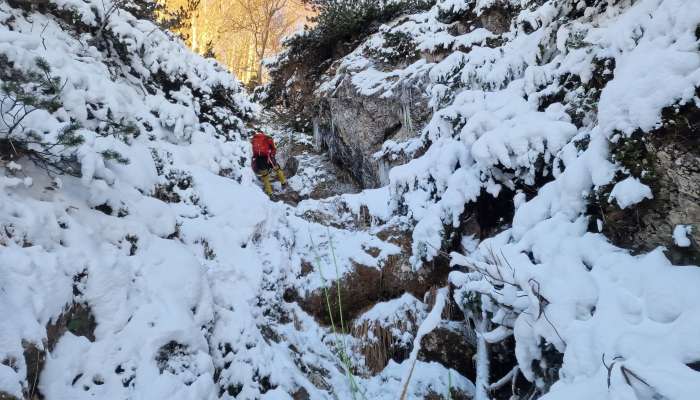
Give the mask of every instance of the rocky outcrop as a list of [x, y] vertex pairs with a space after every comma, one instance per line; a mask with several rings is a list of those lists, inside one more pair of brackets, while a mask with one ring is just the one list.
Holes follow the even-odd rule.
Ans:
[[469, 32], [477, 28], [484, 28], [497, 35], [499, 35], [509, 31], [513, 19], [517, 16], [518, 10], [510, 3], [503, 1], [495, 1], [488, 7], [476, 13], [473, 9], [469, 8], [457, 13], [451, 12], [447, 12], [442, 16], [442, 20], [447, 23], [453, 23], [452, 32], [457, 35], [461, 35]]
[[[700, 265], [700, 156], [700, 138], [697, 133], [700, 128], [700, 112], [697, 106], [689, 104], [666, 108], [663, 113], [663, 123], [654, 132], [644, 135], [640, 132], [616, 142], [612, 150], [614, 159], [651, 188], [654, 197], [624, 210], [608, 200], [610, 187], [601, 191], [590, 210], [603, 223], [603, 231], [615, 244], [638, 251], [649, 251], [659, 246], [665, 246], [668, 258], [676, 265]], [[690, 246], [681, 247], [674, 244], [673, 231], [678, 224], [691, 227], [689, 234]]]
[[510, 4], [497, 4], [481, 12], [477, 18], [481, 27], [483, 27], [496, 34], [501, 34], [509, 31], [512, 19], [518, 14], [515, 10], [511, 8]]
[[[439, 259], [417, 271], [410, 268], [408, 262], [411, 252], [410, 232], [390, 226], [380, 231], [377, 236], [402, 248], [402, 254], [390, 256], [380, 269], [356, 264], [351, 272], [340, 279], [340, 304], [336, 284], [331, 285], [328, 289], [328, 295], [322, 289], [303, 296], [290, 288], [285, 295], [285, 301], [296, 301], [303, 310], [310, 314], [319, 322], [329, 327], [333, 321], [337, 325], [341, 318], [340, 311], [342, 308], [342, 318], [349, 327], [349, 334], [356, 339], [353, 346], [355, 351], [363, 356], [365, 363], [355, 372], [370, 377], [381, 372], [391, 360], [400, 363], [407, 359], [413, 348], [413, 340], [427, 312], [434, 306], [438, 288], [447, 286], [447, 277], [451, 269], [444, 258]], [[437, 362], [458, 372], [463, 376], [473, 380], [475, 376], [474, 364], [472, 358], [475, 353], [474, 335], [450, 293], [449, 302], [445, 307], [442, 316], [443, 321], [438, 328], [423, 337], [418, 359], [427, 362]], [[375, 319], [372, 311], [380, 302], [384, 307], [383, 319]], [[314, 267], [308, 262], [303, 262], [302, 275], [312, 273]], [[397, 307], [393, 311], [386, 313], [387, 307]], [[370, 254], [374, 249], [366, 249]]]
[[475, 354], [475, 345], [468, 340], [472, 336], [467, 332], [465, 324], [444, 323], [431, 332], [424, 336], [421, 342], [421, 348], [418, 355], [418, 360], [439, 362], [442, 364], [457, 371], [462, 375], [474, 381], [476, 373], [473, 357]]
[[353, 324], [350, 331], [351, 335], [357, 339], [356, 351], [364, 356], [364, 363], [370, 375], [375, 375], [381, 372], [391, 359], [399, 363], [409, 358], [415, 336], [421, 322], [425, 317], [425, 305], [419, 300], [406, 294], [400, 299], [381, 305], [385, 308], [391, 307], [391, 312], [386, 315], [379, 316], [371, 313], [366, 313]]
[[318, 146], [327, 150], [332, 160], [352, 175], [363, 188], [373, 188], [388, 184], [388, 171], [392, 166], [402, 164], [409, 160], [404, 157], [396, 157], [392, 160], [387, 157], [378, 158], [374, 156], [387, 140], [402, 141], [416, 136], [430, 116], [431, 112], [419, 86], [407, 88], [395, 97], [365, 96], [359, 93], [347, 76], [330, 95], [324, 95], [317, 100], [318, 116], [314, 123], [314, 132]]
[[[404, 231], [396, 227], [386, 227], [376, 235], [379, 239], [395, 244], [403, 250], [398, 254], [388, 256], [380, 268], [370, 267], [355, 263], [351, 272], [340, 279], [340, 287], [343, 317], [344, 321], [352, 321], [378, 302], [400, 298], [405, 293], [409, 293], [419, 299], [423, 299], [426, 294], [435, 287], [444, 287], [447, 283], [447, 277], [451, 269], [445, 260], [441, 260], [416, 271], [411, 268], [408, 262], [411, 252], [411, 231]], [[287, 294], [287, 300], [297, 300], [300, 306], [322, 324], [329, 326], [332, 322], [325, 294], [321, 289], [307, 295], [303, 296], [295, 292]], [[338, 301], [337, 287], [329, 287], [330, 308], [334, 313], [333, 317], [336, 322], [340, 320]], [[371, 254], [374, 250], [370, 248], [365, 251]]]
[[[327, 149], [333, 161], [346, 170], [365, 188], [370, 188], [387, 185], [389, 168], [409, 162], [416, 155], [407, 155], [402, 152], [378, 155], [384, 143], [390, 140], [401, 142], [414, 137], [421, 131], [432, 115], [427, 94], [428, 82], [423, 82], [420, 73], [409, 79], [392, 75], [385, 78], [386, 82], [396, 82], [389, 91], [373, 88], [370, 95], [363, 94], [353, 81], [353, 73], [343, 70], [349, 66], [343, 64], [342, 58], [328, 68], [324, 75], [338, 80], [332, 89], [326, 88], [315, 93], [316, 118], [312, 124], [318, 147]], [[383, 46], [365, 48], [362, 53], [378, 71], [399, 71], [421, 58], [428, 62], [437, 62], [445, 58], [453, 49], [440, 48], [429, 51], [419, 51], [413, 39], [399, 31], [388, 31], [380, 35]], [[500, 35], [508, 31], [517, 12], [510, 4], [496, 2], [490, 7], [475, 14], [472, 9], [463, 14], [447, 12], [445, 18], [452, 23], [451, 34], [461, 35], [477, 28], [484, 28], [495, 35], [487, 39], [487, 45], [497, 46], [500, 42]], [[460, 48], [463, 52], [469, 52], [470, 48]]]
[[[412, 272], [402, 268], [401, 257], [397, 256], [389, 259], [381, 269], [356, 264], [352, 272], [340, 280], [341, 301], [344, 321], [352, 321], [363, 312], [378, 302], [397, 298], [406, 293], [410, 293], [420, 299], [432, 287], [436, 285], [445, 285], [449, 268], [446, 264], [434, 269], [426, 268], [418, 272]], [[328, 326], [332, 323], [328, 309], [325, 294], [321, 289], [301, 298], [295, 293], [289, 293], [286, 299], [298, 301], [303, 310], [312, 315], [321, 323]], [[330, 307], [333, 312], [334, 320], [340, 321], [338, 298], [336, 287], [329, 288]]]
[[[58, 318], [49, 322], [46, 327], [46, 337], [41, 345], [26, 340], [22, 341], [24, 363], [26, 370], [26, 385], [24, 389], [24, 397], [28, 400], [39, 400], [44, 398], [44, 394], [40, 393], [39, 386], [40, 378], [46, 363], [47, 356], [54, 349], [60, 338], [68, 332], [76, 336], [82, 336], [91, 341], [95, 340], [94, 331], [97, 326], [89, 304], [73, 302]], [[3, 360], [2, 364], [18, 370], [18, 361], [13, 359]], [[0, 399], [15, 399], [11, 395], [0, 392]]]

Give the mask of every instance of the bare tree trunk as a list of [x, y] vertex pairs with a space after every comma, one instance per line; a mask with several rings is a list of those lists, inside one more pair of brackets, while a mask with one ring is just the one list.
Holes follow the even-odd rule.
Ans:
[[197, 36], [197, 18], [196, 14], [193, 14], [191, 18], [191, 49], [195, 52], [196, 52], [198, 47], [197, 44], [198, 37]]
[[262, 76], [264, 63], [264, 59], [267, 48], [267, 43], [269, 39], [269, 23], [268, 28], [264, 33], [262, 41], [260, 45], [258, 56], [259, 60], [258, 59], [258, 64], [257, 77], [258, 83], [262, 83]]

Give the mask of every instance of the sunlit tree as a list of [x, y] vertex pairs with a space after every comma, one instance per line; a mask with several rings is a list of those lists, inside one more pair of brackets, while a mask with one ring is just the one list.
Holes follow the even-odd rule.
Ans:
[[[187, 23], [174, 28], [193, 50], [216, 58], [231, 69], [243, 81], [249, 83], [262, 82], [265, 78], [265, 74], [263, 60], [279, 51], [282, 38], [290, 33], [302, 23], [310, 12], [302, 0], [197, 0], [194, 10], [189, 14]], [[193, 6], [192, 0], [163, 0], [170, 12], [181, 9], [188, 10]]]

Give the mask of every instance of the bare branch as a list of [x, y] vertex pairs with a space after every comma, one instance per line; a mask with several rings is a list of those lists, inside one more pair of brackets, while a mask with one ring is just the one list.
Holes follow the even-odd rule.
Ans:
[[500, 379], [489, 386], [488, 390], [492, 392], [497, 390], [511, 382], [515, 380], [519, 371], [519, 367], [517, 365]]

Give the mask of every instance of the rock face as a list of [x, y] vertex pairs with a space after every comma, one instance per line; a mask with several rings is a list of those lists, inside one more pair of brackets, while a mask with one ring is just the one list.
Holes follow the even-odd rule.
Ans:
[[[598, 219], [604, 223], [603, 231], [614, 243], [638, 251], [649, 251], [659, 246], [667, 247], [666, 254], [675, 265], [700, 264], [700, 225], [700, 155], [700, 139], [697, 134], [700, 124], [700, 111], [694, 104], [680, 107], [671, 107], [663, 111], [663, 124], [646, 138], [640, 135], [634, 135], [617, 143], [612, 151], [616, 161], [625, 166], [633, 176], [639, 176], [642, 182], [650, 187], [654, 197], [623, 210], [605, 200], [606, 190], [596, 203], [599, 210]], [[686, 225], [691, 227], [688, 237], [691, 243], [689, 247], [679, 247], [673, 241], [673, 230], [678, 225]]]
[[[404, 83], [399, 90], [392, 89], [389, 96], [381, 90], [369, 96], [359, 93], [353, 83], [352, 74], [339, 73], [342, 78], [332, 91], [315, 92], [316, 116], [313, 127], [318, 147], [326, 149], [333, 161], [352, 175], [363, 188], [373, 188], [388, 184], [388, 172], [392, 166], [404, 164], [412, 158], [402, 153], [379, 157], [374, 156], [388, 140], [399, 142], [416, 137], [433, 114], [426, 95], [426, 84], [421, 82]], [[477, 16], [470, 12], [457, 19], [454, 26], [458, 33], [465, 33], [476, 27], [483, 27], [496, 34], [508, 31], [516, 11], [504, 5], [497, 5], [483, 11]], [[430, 63], [444, 58], [448, 53], [435, 54], [431, 52], [419, 52], [406, 51], [406, 58], [390, 59], [373, 57], [376, 68], [384, 71], [399, 70], [406, 67], [406, 60], [416, 61], [418, 55]], [[326, 73], [331, 76], [336, 72], [332, 65]], [[385, 43], [386, 48], [375, 51], [397, 50]], [[408, 42], [405, 47], [413, 49], [414, 43]]]
[[[436, 266], [435, 269], [425, 268], [418, 273], [413, 273], [402, 268], [402, 259], [391, 257], [387, 264], [380, 269], [356, 264], [353, 272], [342, 278], [340, 282], [343, 317], [344, 321], [352, 321], [364, 311], [378, 302], [397, 298], [406, 293], [410, 293], [420, 299], [432, 287], [445, 285], [449, 269], [447, 265]], [[298, 301], [300, 306], [307, 312], [315, 317], [320, 323], [329, 326], [331, 321], [324, 291], [318, 290], [301, 299], [293, 294], [289, 295], [288, 299]], [[337, 292], [334, 286], [329, 291], [330, 300], [335, 320], [340, 320]]]
[[517, 15], [516, 12], [505, 5], [499, 5], [488, 8], [479, 14], [478, 21], [481, 26], [496, 34], [501, 34], [506, 32], [509, 30], [512, 19]]
[[392, 160], [385, 158], [378, 159], [373, 155], [379, 151], [387, 140], [401, 141], [416, 136], [430, 116], [427, 100], [417, 88], [407, 89], [397, 96], [386, 98], [379, 96], [362, 96], [352, 85], [350, 77], [346, 77], [331, 95], [318, 98], [318, 115], [314, 127], [317, 146], [325, 148], [333, 161], [351, 174], [363, 188], [375, 188], [388, 183], [388, 171], [392, 166], [404, 163], [408, 160], [399, 158]]
[[[414, 339], [420, 323], [425, 317], [425, 306], [421, 301], [405, 294], [402, 298], [394, 301], [401, 303], [396, 307], [392, 307], [392, 315], [379, 318], [375, 315], [371, 315], [371, 311], [365, 314], [352, 325], [350, 332], [353, 337], [357, 339], [356, 350], [364, 356], [364, 363], [369, 374], [375, 375], [381, 372], [392, 359], [399, 363], [405, 360], [409, 357]], [[387, 302], [382, 305], [386, 307], [392, 302]]]
[[296, 200], [288, 203], [295, 204], [304, 199], [320, 199], [346, 193], [355, 193], [359, 191], [359, 187], [352, 176], [343, 169], [337, 167], [326, 154], [318, 151], [314, 148], [311, 136], [300, 132], [281, 133], [275, 138], [278, 146], [277, 160], [282, 167], [292, 190], [298, 195]]
[[[658, 243], [667, 245], [669, 249], [667, 253], [672, 262], [679, 264], [700, 264], [700, 250], [697, 245], [700, 241], [700, 230], [698, 225], [700, 218], [700, 141], [697, 134], [697, 129], [700, 124], [700, 114], [696, 109], [694, 135], [682, 136], [676, 136], [674, 140], [668, 141], [662, 139], [651, 142], [650, 151], [656, 153], [656, 170], [659, 180], [658, 191], [659, 201], [664, 203], [665, 207], [661, 208], [656, 218], [649, 218], [646, 224], [648, 228], [656, 228], [651, 232], [644, 232], [650, 235], [646, 239], [651, 244]], [[690, 225], [692, 228], [689, 234], [692, 244], [688, 247], [678, 247], [673, 243], [672, 235], [676, 225]]]
[[453, 22], [454, 24], [452, 28], [456, 34], [461, 35], [467, 33], [476, 28], [484, 28], [493, 33], [499, 35], [509, 31], [511, 23], [518, 13], [518, 9], [510, 3], [502, 1], [496, 1], [488, 7], [476, 13], [471, 9], [467, 9], [457, 13], [446, 13], [443, 18], [444, 22]]

